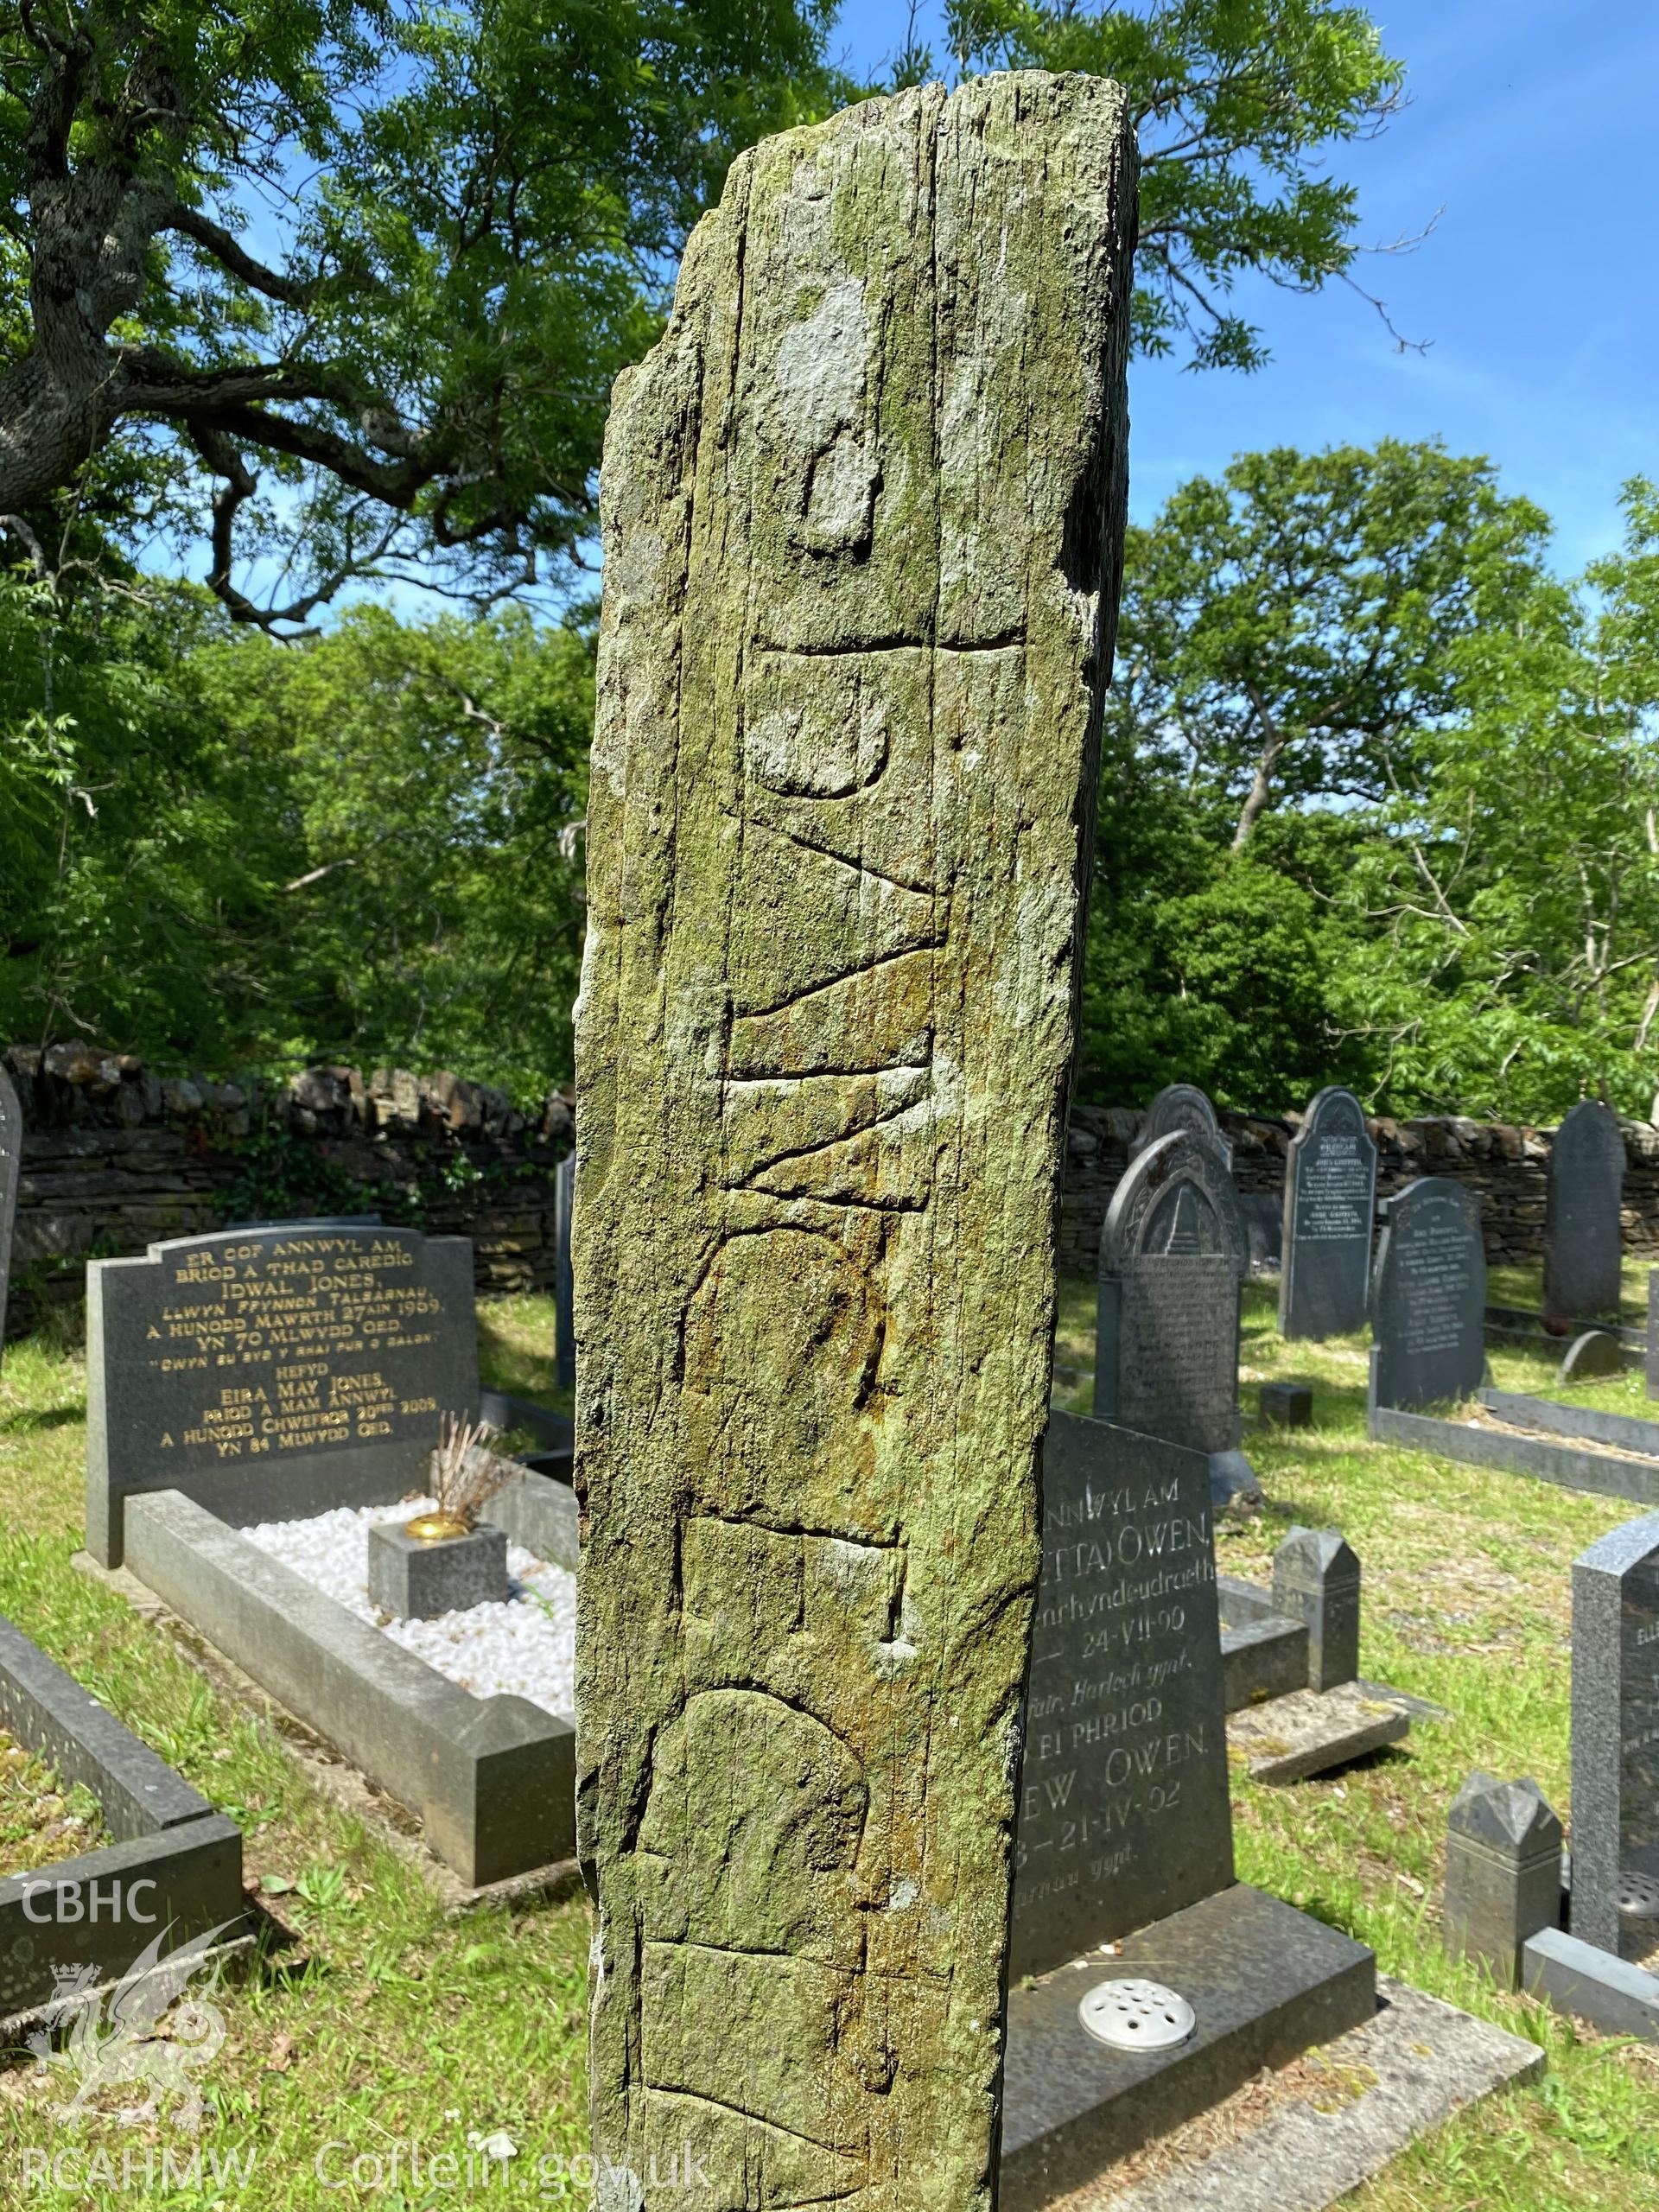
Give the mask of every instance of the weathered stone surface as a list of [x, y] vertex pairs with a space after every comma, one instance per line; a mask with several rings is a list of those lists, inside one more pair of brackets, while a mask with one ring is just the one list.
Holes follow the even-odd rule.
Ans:
[[4, 1067], [0, 1065], [0, 1355], [3, 1355], [16, 1212], [23, 1136], [22, 1109], [15, 1087]]
[[1630, 1894], [1632, 1876], [1659, 1889], [1659, 1515], [1651, 1515], [1618, 1528], [1580, 1554], [1573, 1567], [1572, 1710], [1572, 1934], [1617, 1956], [1624, 1948], [1621, 1897]]
[[444, 1414], [472, 1414], [479, 1392], [471, 1249], [465, 1241], [344, 1219], [236, 1230], [153, 1245], [148, 1258], [88, 1264], [87, 1550], [103, 1566], [121, 1564], [124, 1500], [138, 1491], [178, 1488], [235, 1525], [300, 1516], [338, 1505], [388, 1502], [424, 1486]]
[[1466, 1399], [1480, 1387], [1484, 1371], [1484, 1316], [1486, 1269], [1480, 1231], [1478, 1198], [1444, 1178], [1423, 1178], [1385, 1204], [1372, 1300], [1375, 1337], [1371, 1370], [1371, 1396], [1377, 1406], [1408, 1410]]
[[1040, 1974], [1230, 1884], [1233, 1862], [1209, 1477], [1205, 1456], [1100, 1422], [1054, 1413], [1044, 1448], [1044, 1559], [1027, 1692], [1010, 1956], [1011, 1976]]
[[575, 1161], [574, 1151], [559, 1165], [556, 1184], [554, 1287], [556, 1325], [556, 1377], [559, 1389], [574, 1392], [575, 1377], [574, 1325], [574, 1280], [571, 1260]]
[[1263, 1422], [1283, 1427], [1304, 1427], [1311, 1426], [1313, 1419], [1314, 1388], [1310, 1382], [1287, 1381], [1262, 1383], [1258, 1393], [1259, 1414]]
[[1523, 1945], [1522, 1984], [1530, 1993], [1544, 1998], [1558, 2012], [1586, 2020], [1603, 2034], [1659, 2043], [1659, 1976], [1580, 1938], [1553, 1927], [1540, 1929]]
[[1544, 1258], [1544, 1311], [1547, 1318], [1566, 1319], [1618, 1313], [1620, 1302], [1622, 1191], [1626, 1163], [1625, 1147], [1616, 1116], [1599, 1101], [1584, 1100], [1563, 1117], [1550, 1151]]
[[1096, 1416], [1206, 1452], [1227, 1452], [1237, 1447], [1240, 1426], [1237, 1387], [1241, 1236], [1230, 1177], [1213, 1141], [1179, 1131], [1165, 1135], [1138, 1155], [1119, 1185], [1101, 1239], [1094, 1398]]
[[880, 100], [743, 155], [688, 250], [665, 338], [618, 386], [604, 461], [605, 598], [588, 835], [589, 927], [578, 1020], [577, 1464], [586, 1516], [578, 1651], [582, 1857], [599, 1904], [592, 2024], [593, 2134], [613, 2212], [658, 2201], [642, 2178], [691, 2137], [719, 2202], [761, 2209], [833, 2197], [858, 2212], [967, 2212], [991, 2202], [1019, 1710], [1038, 1573], [1038, 1455], [1049, 1391], [1057, 1186], [1102, 683], [1108, 668], [1123, 493], [1123, 371], [1135, 155], [1121, 93], [1102, 79], [1011, 73]]
[[1357, 1098], [1343, 1087], [1323, 1089], [1312, 1102], [1287, 1162], [1279, 1325], [1285, 1337], [1320, 1338], [1356, 1332], [1365, 1326], [1378, 1155]]
[[1281, 1698], [1232, 1713], [1227, 1723], [1228, 1743], [1245, 1756], [1252, 1779], [1268, 1786], [1285, 1786], [1351, 1762], [1404, 1738], [1409, 1732], [1409, 1715], [1397, 1705], [1368, 1698], [1354, 1683], [1349, 1683], [1325, 1692], [1305, 1688]]

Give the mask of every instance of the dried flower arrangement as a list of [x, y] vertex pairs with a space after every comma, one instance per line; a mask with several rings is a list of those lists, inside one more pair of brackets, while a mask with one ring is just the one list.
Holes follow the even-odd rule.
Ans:
[[436, 1510], [414, 1516], [406, 1526], [409, 1535], [429, 1541], [450, 1540], [470, 1534], [482, 1510], [513, 1475], [516, 1463], [496, 1454], [492, 1448], [502, 1433], [489, 1422], [453, 1414], [441, 1417], [439, 1445], [433, 1452], [431, 1489]]

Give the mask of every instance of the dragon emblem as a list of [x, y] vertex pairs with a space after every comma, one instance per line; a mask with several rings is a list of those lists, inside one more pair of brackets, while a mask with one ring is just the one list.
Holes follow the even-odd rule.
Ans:
[[100, 1983], [98, 1968], [89, 1966], [54, 1968], [54, 1994], [43, 2013], [43, 2024], [26, 2038], [40, 2071], [52, 2069], [76, 2077], [73, 2095], [55, 2109], [59, 2119], [73, 2125], [94, 2112], [105, 2091], [140, 2084], [148, 2086], [147, 2100], [105, 2114], [123, 2126], [158, 2123], [175, 2098], [174, 2125], [191, 2133], [200, 2131], [207, 2107], [196, 2078], [211, 2063], [226, 2039], [222, 2013], [200, 1993], [185, 1997], [197, 1974], [213, 1970], [211, 1948], [233, 1925], [228, 1923], [162, 1956], [167, 1930], [159, 1933], [113, 1988]]

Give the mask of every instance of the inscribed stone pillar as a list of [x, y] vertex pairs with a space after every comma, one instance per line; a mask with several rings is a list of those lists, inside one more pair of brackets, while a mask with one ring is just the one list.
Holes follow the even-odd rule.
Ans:
[[[697, 2203], [709, 2212], [834, 2202], [853, 2212], [973, 2212], [993, 2202], [1019, 1713], [1039, 1562], [1037, 1465], [1049, 1397], [1057, 1193], [1098, 741], [1120, 556], [1135, 148], [1122, 94], [1104, 80], [1027, 73], [908, 91], [745, 155], [689, 247], [665, 337], [617, 387], [603, 469], [605, 599], [589, 819], [589, 929], [578, 1020], [577, 1470], [586, 1521], [578, 1643], [582, 1855], [599, 1907], [592, 1999], [592, 2101], [603, 2212]], [[707, 2183], [685, 2197], [685, 2145]]]

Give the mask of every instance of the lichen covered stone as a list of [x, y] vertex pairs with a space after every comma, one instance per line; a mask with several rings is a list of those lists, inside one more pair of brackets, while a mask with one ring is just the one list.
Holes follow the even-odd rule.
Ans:
[[589, 824], [589, 929], [578, 1020], [577, 1471], [586, 1518], [578, 1644], [582, 1853], [599, 1910], [592, 1997], [592, 2102], [602, 2205], [965, 2212], [993, 2202], [1017, 1732], [1038, 1566], [1038, 1455], [1051, 1385], [1055, 1216], [1098, 744], [1122, 539], [1135, 147], [1122, 94], [1102, 79], [1017, 73], [873, 102], [744, 156], [688, 249], [665, 337], [618, 385], [603, 467], [604, 607]]

